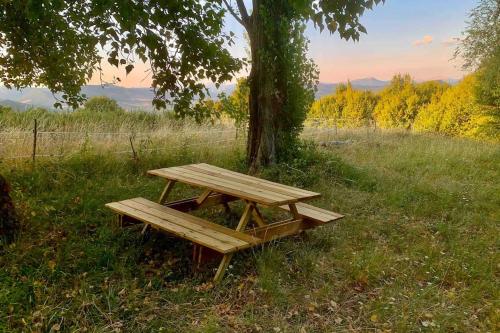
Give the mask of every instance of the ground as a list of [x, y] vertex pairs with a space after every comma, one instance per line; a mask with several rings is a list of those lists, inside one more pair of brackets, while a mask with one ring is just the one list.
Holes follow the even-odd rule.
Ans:
[[[261, 177], [323, 193], [313, 204], [347, 215], [339, 223], [309, 231], [305, 237], [290, 238], [237, 254], [221, 285], [214, 288], [209, 282], [216, 264], [195, 273], [191, 268], [189, 243], [153, 233], [142, 236], [137, 228], [120, 229], [115, 225], [112, 213], [103, 206], [106, 202], [140, 196], [156, 200], [165, 182], [145, 175], [148, 169], [201, 161], [244, 172], [243, 152], [239, 147], [186, 150], [174, 155], [155, 152], [132, 160], [128, 156], [84, 153], [61, 159], [40, 159], [35, 166], [27, 162], [5, 162], [0, 164], [0, 172], [10, 180], [23, 227], [20, 239], [3, 249], [0, 256], [0, 331], [157, 332], [333, 332], [356, 331], [405, 332], [492, 332], [500, 330], [498, 233], [500, 217], [500, 150], [498, 145], [461, 139], [399, 133], [389, 133], [367, 140], [361, 135], [344, 144], [315, 148], [305, 146], [299, 158], [263, 171]], [[213, 209], [203, 213], [226, 223], [232, 222], [219, 210]], [[177, 187], [173, 195], [180, 197], [195, 193], [193, 189]]]

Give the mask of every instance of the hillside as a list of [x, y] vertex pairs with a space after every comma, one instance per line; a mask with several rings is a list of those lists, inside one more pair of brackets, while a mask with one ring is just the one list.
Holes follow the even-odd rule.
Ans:
[[[127, 88], [114, 85], [87, 85], [82, 88], [82, 92], [89, 97], [104, 95], [117, 101], [119, 105], [128, 110], [134, 110], [138, 109], [149, 110], [152, 108], [151, 103], [153, 96], [152, 88]], [[15, 105], [15, 109], [23, 110], [28, 106], [38, 106], [50, 109], [53, 107], [55, 100], [52, 94], [48, 89], [42, 88], [26, 88], [20, 91], [7, 89], [4, 87], [0, 86], [0, 105], [2, 105], [2, 100], [10, 100], [10, 102], [21, 103]], [[379, 80], [375, 78], [364, 78], [350, 81], [354, 89], [378, 92], [388, 85], [390, 81]], [[331, 94], [339, 83], [328, 83], [320, 82], [316, 94], [316, 98]], [[235, 84], [226, 84], [217, 89], [212, 85], [208, 86], [210, 94], [213, 98], [217, 98], [218, 93], [223, 92], [230, 95], [235, 89]], [[444, 81], [455, 85], [459, 80], [449, 79]]]
[[[199, 271], [191, 271], [191, 248], [188, 243], [154, 232], [141, 235], [140, 228], [117, 229], [111, 212], [104, 208], [104, 203], [140, 195], [155, 201], [165, 183], [145, 175], [146, 170], [201, 161], [244, 172], [241, 159], [243, 146], [205, 143], [194, 148], [179, 146], [176, 151], [140, 152], [138, 162], [125, 155], [94, 152], [88, 143], [82, 152], [67, 158], [40, 159], [34, 169], [30, 163], [7, 161], [0, 164], [0, 172], [10, 180], [23, 224], [22, 236], [0, 256], [0, 308], [7, 309], [0, 318], [0, 331], [64, 331], [270, 332], [380, 331], [407, 332], [425, 331], [476, 332], [495, 331], [498, 298], [496, 252], [499, 212], [498, 183], [500, 158], [498, 146], [468, 140], [427, 135], [410, 135], [404, 132], [384, 132], [370, 137], [363, 131], [338, 140], [350, 140], [350, 144], [319, 150], [306, 149], [301, 157], [265, 171], [259, 176], [280, 182], [317, 191], [324, 195], [313, 204], [347, 215], [335, 226], [318, 228], [301, 238], [288, 238], [236, 256], [223, 284], [216, 289], [206, 282], [213, 276], [212, 267]], [[215, 209], [205, 211], [202, 215], [236, 224], [238, 214], [227, 216]], [[197, 194], [193, 189], [178, 187], [173, 192], [175, 199]], [[231, 208], [239, 213], [242, 207], [234, 203]]]
[[13, 110], [22, 111], [23, 111], [30, 107], [32, 105], [9, 100], [4, 100], [0, 99], [0, 106], [12, 108]]
[[[130, 110], [139, 109], [143, 109], [147, 110], [151, 109], [151, 101], [153, 97], [153, 91], [149, 88], [128, 88], [111, 85], [102, 86], [98, 85], [88, 85], [82, 88], [82, 92], [89, 97], [104, 95], [116, 100], [123, 108]], [[10, 100], [21, 104], [39, 106], [46, 108], [52, 108], [55, 100], [50, 91], [44, 88], [27, 88], [20, 91], [10, 90], [0, 86], [0, 100]], [[355, 89], [377, 91], [383, 88], [389, 82], [370, 78], [350, 81]], [[338, 83], [320, 83], [316, 95], [317, 98], [333, 92]], [[227, 84], [216, 90], [214, 86], [209, 86], [209, 90], [212, 97], [215, 99], [218, 93], [223, 92], [229, 94], [235, 89], [235, 84]]]

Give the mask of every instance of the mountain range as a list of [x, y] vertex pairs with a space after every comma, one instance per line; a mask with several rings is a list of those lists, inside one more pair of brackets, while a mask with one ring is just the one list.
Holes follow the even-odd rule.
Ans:
[[[117, 101], [120, 106], [128, 110], [136, 110], [140, 109], [147, 110], [152, 110], [151, 101], [154, 95], [151, 88], [127, 88], [114, 85], [87, 85], [82, 88], [82, 93], [89, 97], [105, 95]], [[47, 88], [27, 88], [20, 90], [10, 90], [0, 85], [0, 105], [8, 106], [21, 111], [33, 106], [51, 109], [56, 101], [53, 94]], [[379, 91], [389, 84], [390, 81], [385, 81], [374, 78], [365, 78], [350, 81], [353, 87], [358, 90]], [[316, 98], [331, 94], [340, 83], [322, 83], [318, 84], [318, 89], [316, 93]], [[229, 95], [234, 89], [236, 84], [229, 84], [221, 86], [218, 90], [212, 85], [208, 86], [209, 91], [212, 98], [216, 98], [219, 92], [223, 92]], [[447, 83], [454, 84], [459, 80], [446, 80]]]

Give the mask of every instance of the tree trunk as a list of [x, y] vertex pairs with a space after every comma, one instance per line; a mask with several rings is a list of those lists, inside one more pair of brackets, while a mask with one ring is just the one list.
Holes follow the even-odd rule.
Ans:
[[249, 98], [249, 122], [247, 148], [247, 161], [250, 168], [250, 172], [254, 172], [262, 166], [266, 166], [276, 162], [276, 109], [280, 105], [277, 105], [276, 101], [273, 72], [270, 65], [264, 58], [262, 52], [265, 44], [265, 33], [260, 10], [261, 0], [254, 0], [252, 18], [246, 28], [249, 35], [252, 61], [252, 66], [249, 78], [249, 85], [250, 89]]
[[10, 189], [8, 184], [5, 178], [0, 174], [0, 246], [4, 243], [8, 243], [12, 242], [20, 227], [10, 195]]

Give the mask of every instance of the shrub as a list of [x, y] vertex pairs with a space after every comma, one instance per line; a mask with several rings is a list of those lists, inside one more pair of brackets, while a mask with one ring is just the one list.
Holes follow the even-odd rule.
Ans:
[[336, 89], [335, 94], [323, 97], [313, 103], [309, 113], [309, 117], [334, 120], [338, 126], [355, 127], [365, 124], [368, 120], [372, 119], [372, 114], [377, 102], [377, 97], [372, 93], [368, 91], [361, 91], [353, 89], [351, 83], [339, 85]]
[[97, 96], [91, 98], [87, 100], [84, 106], [83, 110], [94, 113], [104, 113], [102, 112], [111, 113], [120, 113], [125, 111], [120, 107], [116, 101], [108, 97], [104, 96]]
[[381, 127], [388, 127], [411, 128], [415, 119], [419, 113], [419, 111], [434, 99], [438, 99], [449, 86], [439, 82], [427, 82], [420, 84], [415, 84], [409, 74], [402, 75], [398, 74], [393, 77], [389, 86], [380, 93], [380, 100], [374, 110], [374, 118]]
[[482, 105], [477, 102], [475, 93], [477, 88], [477, 75], [469, 75], [462, 80], [459, 84], [445, 91], [440, 98], [435, 98], [425, 107], [421, 111], [415, 121], [415, 129], [421, 131], [431, 131], [440, 132], [449, 135], [474, 137], [481, 138], [498, 139], [499, 117], [497, 108]]

